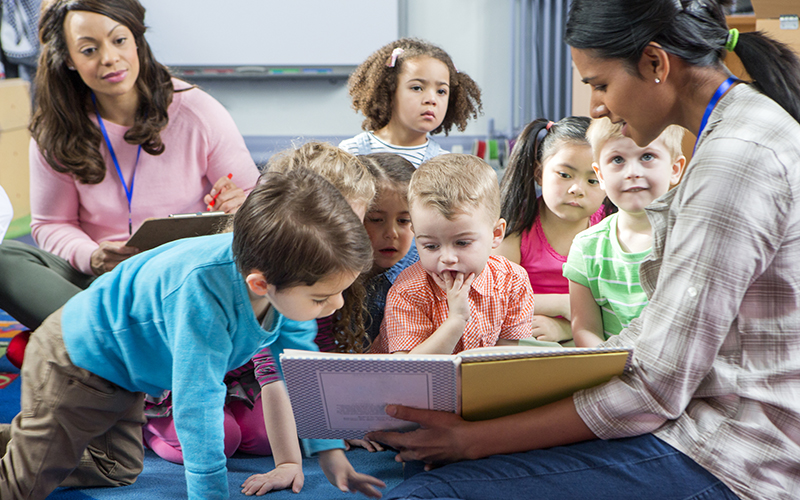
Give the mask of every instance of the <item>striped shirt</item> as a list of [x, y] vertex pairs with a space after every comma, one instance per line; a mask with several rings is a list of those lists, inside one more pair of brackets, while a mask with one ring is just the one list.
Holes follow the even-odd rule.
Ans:
[[[378, 138], [371, 132], [366, 132], [369, 142], [371, 153], [393, 153], [401, 156], [413, 164], [417, 169], [425, 159], [426, 153], [430, 143], [436, 143], [431, 137], [423, 145], [408, 147], [397, 146], [386, 142]], [[356, 155], [364, 153], [359, 150], [358, 141], [358, 136], [341, 141], [338, 147], [352, 154]], [[449, 152], [443, 149], [439, 149], [438, 154], [445, 154]]]
[[639, 266], [650, 253], [650, 249], [642, 252], [632, 253], [625, 252], [620, 245], [617, 235], [618, 212], [604, 219], [596, 225], [578, 234], [573, 241], [566, 264], [563, 269], [563, 275], [569, 280], [589, 288], [602, 313], [604, 339], [617, 334], [624, 328], [628, 327], [631, 320], [639, 316], [647, 301], [647, 297], [641, 286], [639, 276]]
[[[454, 349], [453, 354], [469, 349], [494, 346], [499, 339], [517, 339], [530, 337], [532, 333], [533, 295], [526, 271], [520, 266], [500, 256], [491, 255], [483, 271], [474, 279], [469, 292], [470, 318], [466, 325], [464, 333]], [[401, 273], [388, 293], [385, 315], [380, 334], [372, 345], [371, 352], [382, 353], [401, 351], [409, 351], [421, 343], [437, 330], [448, 316], [448, 306], [446, 294], [417, 262]]]
[[646, 208], [654, 232], [651, 256], [640, 267], [641, 282], [650, 302], [629, 328], [605, 342], [604, 346], [634, 345], [632, 371], [599, 386], [573, 395], [578, 414], [597, 436], [605, 439], [652, 433], [693, 459], [744, 499], [800, 499], [800, 202], [800, 125], [774, 102], [746, 84], [739, 84], [725, 94], [713, 111], [681, 184]]

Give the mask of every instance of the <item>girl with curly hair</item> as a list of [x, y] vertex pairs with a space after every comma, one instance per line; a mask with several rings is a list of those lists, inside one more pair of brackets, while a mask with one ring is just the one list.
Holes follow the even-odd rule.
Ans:
[[404, 38], [383, 46], [366, 59], [349, 78], [349, 92], [353, 100], [352, 107], [366, 117], [361, 127], [366, 131], [342, 142], [338, 146], [351, 153], [361, 155], [380, 152], [387, 152], [401, 155], [417, 167], [425, 160], [446, 152], [427, 134], [448, 133], [455, 125], [460, 132], [465, 130], [469, 118], [476, 118], [482, 109], [481, 92], [477, 84], [466, 74], [458, 71], [449, 55], [439, 47], [418, 39]]

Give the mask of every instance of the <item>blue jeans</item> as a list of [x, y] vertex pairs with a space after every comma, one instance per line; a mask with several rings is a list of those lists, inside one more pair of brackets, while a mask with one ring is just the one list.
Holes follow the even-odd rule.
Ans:
[[630, 438], [604, 441], [596, 440], [565, 446], [506, 455], [498, 455], [479, 460], [455, 463], [410, 477], [387, 494], [385, 499], [443, 499], [480, 500], [497, 498], [505, 500], [524, 499], [637, 499], [691, 499], [700, 500], [739, 499], [722, 482], [685, 455], [651, 434]]

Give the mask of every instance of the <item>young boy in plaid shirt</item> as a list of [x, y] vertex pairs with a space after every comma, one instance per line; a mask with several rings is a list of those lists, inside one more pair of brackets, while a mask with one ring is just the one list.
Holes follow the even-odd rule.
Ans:
[[516, 345], [519, 338], [531, 337], [534, 300], [529, 278], [522, 267], [490, 252], [502, 242], [506, 223], [500, 216], [500, 198], [497, 177], [493, 169], [482, 160], [472, 155], [448, 154], [428, 160], [413, 174], [408, 193], [409, 208], [420, 261], [404, 271], [389, 291], [380, 335], [375, 340], [371, 352], [439, 354], [457, 353], [469, 349], [499, 345]]

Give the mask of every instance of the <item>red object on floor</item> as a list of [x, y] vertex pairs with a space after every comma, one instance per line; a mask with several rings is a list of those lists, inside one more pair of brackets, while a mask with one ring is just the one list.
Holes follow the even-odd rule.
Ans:
[[6, 355], [10, 363], [20, 369], [23, 363], [25, 350], [31, 334], [30, 330], [24, 330], [13, 337], [9, 343], [7, 350]]

